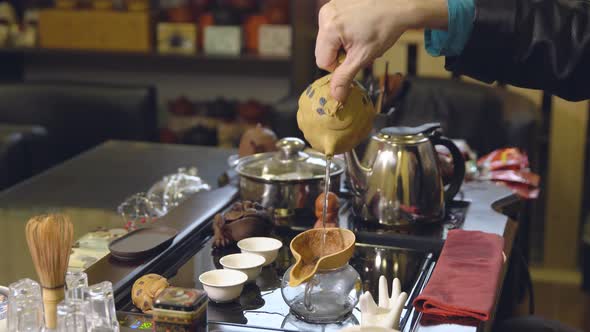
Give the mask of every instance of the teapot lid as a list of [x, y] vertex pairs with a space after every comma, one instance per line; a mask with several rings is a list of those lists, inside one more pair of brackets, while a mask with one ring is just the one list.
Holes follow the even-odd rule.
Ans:
[[417, 127], [406, 127], [402, 126], [398, 127], [391, 127], [383, 128], [380, 132], [381, 134], [394, 137], [409, 136], [415, 136], [420, 135], [429, 134], [441, 128], [440, 123], [428, 123]]
[[[280, 140], [275, 144], [279, 151], [273, 152], [261, 153], [242, 158], [237, 162], [236, 170], [239, 175], [265, 181], [301, 181], [321, 179], [325, 176], [326, 159], [324, 155], [313, 151], [305, 151], [305, 142], [298, 138], [288, 137]], [[331, 175], [338, 175], [344, 171], [344, 164], [339, 160], [333, 159], [330, 168]]]

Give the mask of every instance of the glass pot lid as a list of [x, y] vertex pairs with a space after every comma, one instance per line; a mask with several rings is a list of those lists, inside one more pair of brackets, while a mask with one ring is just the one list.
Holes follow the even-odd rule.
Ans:
[[[267, 181], [298, 181], [324, 179], [325, 174], [326, 160], [323, 154], [310, 151], [304, 151], [305, 147], [304, 141], [297, 138], [287, 137], [278, 141], [276, 145], [278, 150], [275, 152], [262, 153], [241, 158], [236, 167], [236, 171], [242, 176]], [[344, 165], [340, 160], [333, 159], [330, 168], [331, 177], [343, 173]]]

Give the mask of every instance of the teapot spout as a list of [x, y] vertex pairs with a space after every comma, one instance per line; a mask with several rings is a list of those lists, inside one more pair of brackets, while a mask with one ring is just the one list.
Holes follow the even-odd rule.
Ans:
[[354, 148], [344, 154], [348, 176], [351, 184], [351, 189], [356, 196], [360, 195], [366, 191], [369, 173], [371, 172], [371, 168], [362, 165]]

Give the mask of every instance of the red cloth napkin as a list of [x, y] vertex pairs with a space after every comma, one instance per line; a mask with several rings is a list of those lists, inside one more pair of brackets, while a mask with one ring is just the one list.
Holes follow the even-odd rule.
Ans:
[[494, 306], [501, 271], [503, 263], [503, 247], [504, 241], [501, 236], [477, 231], [450, 230], [433, 273], [427, 285], [423, 291], [413, 302], [416, 309], [431, 318], [441, 321], [470, 321], [474, 320], [487, 321]]

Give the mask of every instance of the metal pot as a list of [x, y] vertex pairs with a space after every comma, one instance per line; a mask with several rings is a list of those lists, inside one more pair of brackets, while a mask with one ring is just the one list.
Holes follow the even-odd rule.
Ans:
[[[258, 154], [241, 158], [237, 163], [236, 170], [240, 177], [239, 183], [241, 199], [259, 202], [262, 206], [273, 209], [276, 216], [289, 216], [295, 214], [313, 215], [315, 201], [318, 195], [323, 192], [326, 162], [324, 155], [313, 151], [305, 150], [305, 143], [299, 138], [283, 138], [277, 142], [278, 151]], [[344, 162], [334, 158], [330, 168], [330, 190], [338, 195], [340, 187], [340, 179], [345, 167]]]

